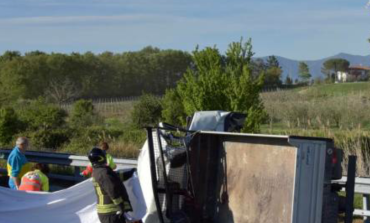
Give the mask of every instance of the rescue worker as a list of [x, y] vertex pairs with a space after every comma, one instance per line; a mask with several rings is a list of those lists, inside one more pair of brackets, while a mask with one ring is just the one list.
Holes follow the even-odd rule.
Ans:
[[46, 164], [38, 163], [31, 169], [33, 170], [27, 173], [22, 177], [21, 182], [19, 189], [19, 190], [30, 191], [41, 191], [48, 192], [49, 190], [49, 180], [47, 176], [49, 172], [49, 168]]
[[98, 199], [97, 206], [97, 210], [99, 218], [102, 223], [122, 223], [126, 222], [125, 220], [124, 213], [127, 212], [132, 211], [132, 209], [127, 192], [122, 182], [117, 174], [107, 165], [107, 161], [105, 152], [98, 148], [94, 148], [89, 152], [88, 156], [93, 168], [92, 176], [92, 180]]
[[7, 170], [9, 178], [9, 182], [8, 183], [10, 188], [16, 190], [18, 190], [20, 183], [20, 181], [24, 174], [28, 172], [31, 169], [27, 159], [25, 155], [24, 154], [26, 151], [29, 145], [28, 139], [25, 137], [19, 137], [16, 141], [16, 146], [14, 147], [7, 160]]
[[[109, 149], [109, 144], [106, 142], [102, 142], [100, 145], [102, 150], [106, 152], [106, 156], [107, 160], [107, 165], [113, 169], [113, 171], [117, 167], [114, 161], [112, 156], [109, 154], [107, 152]], [[91, 176], [93, 169], [91, 165], [88, 165], [84, 171], [79, 174], [85, 177], [87, 177]]]

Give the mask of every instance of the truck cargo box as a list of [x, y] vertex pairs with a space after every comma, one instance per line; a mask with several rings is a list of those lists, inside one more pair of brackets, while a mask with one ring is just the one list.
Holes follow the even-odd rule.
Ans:
[[[162, 222], [182, 222], [247, 223], [267, 222], [290, 223], [338, 223], [338, 196], [331, 183], [333, 176], [338, 177], [334, 171], [333, 161], [336, 151], [333, 140], [325, 138], [248, 134], [222, 132], [202, 131], [189, 133], [183, 138], [177, 136], [177, 143], [171, 145], [169, 138], [163, 137], [164, 130], [154, 129], [148, 129], [149, 149], [151, 153], [150, 161], [152, 165], [153, 191], [157, 200], [157, 207]], [[183, 162], [176, 161], [176, 166], [173, 158], [174, 150], [183, 157]]]

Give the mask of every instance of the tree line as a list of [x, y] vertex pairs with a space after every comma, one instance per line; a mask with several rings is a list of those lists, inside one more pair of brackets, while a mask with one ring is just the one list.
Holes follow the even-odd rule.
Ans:
[[9, 51], [0, 56], [0, 102], [10, 101], [20, 99], [35, 99], [39, 97], [44, 97], [52, 102], [61, 103], [80, 98], [103, 98], [114, 97], [137, 96], [143, 93], [160, 94], [164, 94], [165, 89], [174, 87], [183, 74], [191, 65], [191, 55], [187, 52], [176, 50], [161, 50], [157, 48], [147, 47], [139, 51], [119, 53], [115, 54], [110, 52], [106, 52], [101, 54], [95, 54], [88, 52], [83, 54], [77, 53], [68, 54], [54, 53], [49, 54], [38, 51], [30, 52], [23, 55], [15, 51]]
[[[42, 97], [53, 103], [62, 103], [82, 98], [87, 99], [139, 96], [144, 93], [158, 95], [164, 95], [166, 89], [174, 88], [187, 70], [191, 70], [196, 67], [191, 54], [187, 52], [178, 50], [162, 50], [150, 46], [135, 52], [112, 53], [108, 52], [97, 54], [89, 52], [83, 54], [77, 53], [66, 54], [58, 53], [46, 53], [38, 51], [27, 52], [23, 55], [16, 51], [8, 51], [0, 56], [0, 104], [21, 99], [35, 99]], [[272, 56], [266, 61], [259, 59], [251, 60], [251, 68], [254, 75], [265, 74], [265, 87], [276, 87], [282, 85], [281, 76], [282, 70], [276, 58]]]

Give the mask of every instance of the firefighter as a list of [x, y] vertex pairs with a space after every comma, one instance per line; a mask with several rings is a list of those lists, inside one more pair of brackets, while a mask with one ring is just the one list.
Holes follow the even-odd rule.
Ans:
[[46, 164], [38, 163], [33, 167], [32, 166], [32, 171], [31, 171], [27, 173], [22, 177], [21, 182], [19, 189], [19, 190], [30, 191], [41, 191], [48, 192], [49, 190], [49, 180], [47, 176], [49, 172], [49, 168]]
[[132, 211], [132, 209], [127, 192], [122, 182], [117, 174], [107, 165], [107, 161], [105, 152], [98, 148], [94, 148], [89, 152], [88, 156], [93, 168], [92, 176], [92, 180], [98, 199], [97, 206], [97, 210], [99, 218], [102, 223], [121, 223], [126, 222], [125, 220], [124, 213], [127, 212]]

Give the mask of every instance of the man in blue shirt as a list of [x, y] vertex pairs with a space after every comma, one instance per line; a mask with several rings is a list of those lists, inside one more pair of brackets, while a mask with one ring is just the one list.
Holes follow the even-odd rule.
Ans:
[[30, 171], [30, 165], [27, 160], [24, 154], [26, 151], [29, 145], [28, 139], [24, 137], [19, 137], [16, 142], [16, 146], [13, 149], [8, 158], [7, 163], [7, 168], [9, 179], [9, 186], [11, 189], [18, 190], [20, 183], [20, 181], [24, 174]]

